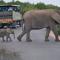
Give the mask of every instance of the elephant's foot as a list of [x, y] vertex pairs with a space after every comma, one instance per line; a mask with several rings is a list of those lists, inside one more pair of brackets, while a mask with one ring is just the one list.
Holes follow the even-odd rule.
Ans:
[[8, 40], [5, 41], [8, 42]]
[[20, 43], [21, 39], [20, 36], [19, 38], [18, 36], [17, 38]]
[[5, 42], [5, 40], [2, 41]]
[[8, 39], [6, 39], [6, 42], [8, 42]]
[[12, 42], [12, 40], [9, 40], [9, 42]]
[[45, 41], [45, 42], [49, 42], [49, 39], [48, 39], [46, 40]]
[[32, 42], [32, 40], [30, 39], [26, 39], [26, 42]]

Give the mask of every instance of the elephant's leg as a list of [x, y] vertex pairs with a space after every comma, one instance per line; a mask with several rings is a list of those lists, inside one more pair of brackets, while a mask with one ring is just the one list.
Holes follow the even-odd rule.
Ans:
[[24, 31], [17, 37], [18, 41], [21, 41], [21, 38], [24, 36], [26, 32]]
[[28, 42], [32, 42], [32, 40], [30, 38], [30, 31], [28, 31], [26, 37], [26, 41]]
[[2, 37], [3, 42], [5, 42], [4, 37]]
[[9, 37], [11, 43], [12, 40], [10, 36], [9, 34], [8, 39]]
[[57, 27], [55, 25], [52, 30], [54, 32], [55, 36], [55, 41], [60, 41], [58, 38], [58, 36]]
[[49, 41], [48, 36], [49, 38], [50, 28], [47, 28], [45, 39], [45, 41]]
[[14, 37], [15, 40], [15, 33], [13, 33]]
[[7, 43], [9, 38], [11, 42], [12, 40], [9, 34], [7, 35], [6, 36], [6, 41]]
[[8, 37], [6, 35], [6, 42], [8, 42]]

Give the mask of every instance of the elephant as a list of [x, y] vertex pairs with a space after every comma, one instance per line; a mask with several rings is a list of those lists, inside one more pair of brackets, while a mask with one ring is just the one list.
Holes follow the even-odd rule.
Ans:
[[27, 34], [26, 37], [26, 41], [28, 42], [32, 42], [31, 37], [30, 39], [30, 34], [31, 30], [39, 29], [46, 28], [46, 32], [45, 41], [49, 41], [48, 36], [49, 38], [49, 34], [51, 30], [54, 32], [55, 36], [56, 39], [54, 40], [58, 42], [59, 41], [60, 41], [58, 38], [58, 33], [56, 29], [57, 29], [57, 25], [59, 25], [60, 23], [60, 11], [59, 10], [51, 9], [45, 9], [43, 10], [32, 10], [25, 12], [23, 16], [24, 24], [24, 28], [22, 32], [17, 38], [18, 41], [21, 41], [22, 37], [26, 34]]
[[7, 42], [9, 37], [10, 41], [12, 41], [11, 36], [10, 38], [10, 34], [13, 34], [15, 39], [15, 34], [13, 30], [11, 29], [0, 29], [0, 37], [2, 37], [3, 42], [5, 42], [4, 38], [6, 35], [6, 40]]

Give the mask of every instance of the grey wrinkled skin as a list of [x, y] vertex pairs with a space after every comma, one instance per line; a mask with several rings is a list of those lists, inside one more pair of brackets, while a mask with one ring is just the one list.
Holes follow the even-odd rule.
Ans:
[[0, 37], [2, 38], [3, 42], [5, 41], [4, 38], [6, 35], [6, 40], [7, 42], [9, 38], [10, 40], [11, 41], [13, 40], [11, 39], [10, 34], [13, 34], [15, 39], [15, 34], [13, 30], [11, 29], [0, 29]]
[[17, 38], [20, 42], [21, 40], [21, 38], [26, 34], [24, 33], [28, 34], [26, 36], [26, 41], [31, 42], [32, 40], [30, 38], [30, 31], [34, 29], [39, 29], [46, 28], [47, 29], [45, 39], [45, 41], [49, 41], [48, 38], [50, 31], [51, 29], [54, 33], [56, 38], [55, 41], [59, 41], [58, 36], [57, 30], [55, 29], [57, 29], [56, 25], [60, 24], [60, 13], [56, 10], [50, 9], [46, 9], [44, 10], [32, 10], [27, 12], [23, 15], [24, 23], [24, 27], [23, 31]]

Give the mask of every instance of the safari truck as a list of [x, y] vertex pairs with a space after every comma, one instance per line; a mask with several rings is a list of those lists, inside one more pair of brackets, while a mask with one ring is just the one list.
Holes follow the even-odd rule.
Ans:
[[22, 17], [22, 16], [20, 12], [20, 6], [18, 5], [9, 5], [11, 6], [7, 5], [6, 6], [4, 5], [0, 5], [0, 29], [2, 27], [3, 28], [5, 26], [14, 27], [12, 28], [16, 27], [17, 24], [22, 25], [20, 24]]

